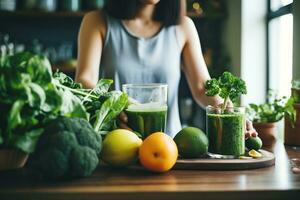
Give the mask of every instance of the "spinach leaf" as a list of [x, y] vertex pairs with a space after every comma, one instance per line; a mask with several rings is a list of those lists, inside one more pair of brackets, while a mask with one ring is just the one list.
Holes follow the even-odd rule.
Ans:
[[60, 109], [62, 115], [68, 117], [78, 117], [87, 119], [88, 117], [88, 116], [84, 107], [81, 103], [80, 99], [77, 97], [73, 95], [73, 93], [68, 90], [63, 90], [65, 91], [60, 91], [60, 96], [62, 97], [63, 101], [63, 102]]
[[43, 132], [43, 129], [41, 128], [37, 128], [39, 129], [34, 129], [22, 134], [15, 134], [13, 138], [11, 138], [10, 145], [16, 148], [20, 149], [25, 152], [31, 153], [34, 152], [36, 145], [40, 136]]
[[102, 105], [100, 109], [96, 111], [96, 116], [97, 116], [96, 120], [93, 125], [94, 129], [98, 132], [101, 130], [108, 130], [111, 128], [112, 122], [121, 112], [127, 105], [128, 101], [128, 98], [126, 94], [121, 92], [115, 91], [111, 92], [110, 91], [110, 96]]
[[8, 115], [8, 126], [9, 130], [12, 130], [22, 123], [21, 112], [24, 106], [25, 102], [21, 100], [18, 100], [14, 102], [10, 111]]

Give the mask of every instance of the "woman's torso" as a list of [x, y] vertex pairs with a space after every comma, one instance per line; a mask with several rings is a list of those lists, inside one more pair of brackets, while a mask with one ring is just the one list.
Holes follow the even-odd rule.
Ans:
[[160, 31], [150, 38], [141, 38], [134, 35], [128, 29], [121, 21], [107, 16], [107, 28], [100, 66], [100, 77], [111, 78], [115, 80], [115, 89], [120, 90], [123, 83], [163, 83], [168, 84], [168, 110], [167, 133], [173, 137], [181, 128], [178, 107], [178, 89], [180, 77], [181, 54], [181, 50], [176, 33], [176, 26], [163, 27]]

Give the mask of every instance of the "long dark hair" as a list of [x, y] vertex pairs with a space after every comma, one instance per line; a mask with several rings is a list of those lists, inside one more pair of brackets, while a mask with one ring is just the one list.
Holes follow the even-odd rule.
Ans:
[[[178, 24], [180, 22], [181, 18], [184, 14], [185, 7], [184, 5], [184, 1], [182, 0], [160, 0], [157, 4], [155, 10], [154, 16], [154, 20], [162, 22], [164, 26], [169, 26]], [[141, 3], [140, 2], [139, 0], [106, 0], [105, 2], [104, 9], [109, 15], [115, 18], [120, 19], [134, 19]]]

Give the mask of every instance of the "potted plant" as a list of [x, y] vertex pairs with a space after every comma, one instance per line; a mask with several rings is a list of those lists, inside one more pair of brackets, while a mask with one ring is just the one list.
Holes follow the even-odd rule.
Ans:
[[291, 97], [293, 100], [293, 106], [296, 112], [296, 118], [294, 123], [287, 117], [285, 117], [285, 144], [290, 145], [295, 145], [300, 146], [300, 79], [296, 80], [293, 80], [292, 83], [291, 93]]
[[231, 102], [237, 100], [240, 95], [247, 93], [245, 82], [241, 79], [235, 76], [228, 72], [224, 72], [218, 79], [212, 79], [207, 81], [205, 85], [206, 93], [207, 96], [213, 96], [218, 95], [223, 99], [223, 103], [218, 106], [209, 106], [206, 108], [207, 114], [206, 125], [209, 142], [209, 152], [218, 154], [227, 155], [232, 155], [237, 157], [245, 154], [245, 132], [246, 124], [245, 109], [242, 107], [234, 107]]
[[259, 104], [249, 104], [249, 109], [248, 107], [247, 112], [249, 119], [253, 121], [253, 125], [262, 140], [265, 147], [269, 147], [273, 145], [276, 140], [276, 123], [281, 120], [285, 115], [294, 122], [295, 116], [295, 111], [293, 107], [293, 98], [288, 99], [284, 96], [285, 97], [280, 98], [271, 90], [268, 95], [269, 101], [265, 103]]

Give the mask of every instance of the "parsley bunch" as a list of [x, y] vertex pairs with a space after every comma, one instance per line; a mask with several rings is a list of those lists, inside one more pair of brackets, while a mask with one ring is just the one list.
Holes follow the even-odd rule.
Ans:
[[209, 80], [205, 83], [206, 95], [209, 96], [214, 96], [219, 95], [222, 99], [223, 97], [224, 101], [221, 106], [222, 114], [226, 109], [230, 100], [234, 102], [243, 94], [246, 94], [247, 92], [245, 81], [244, 81], [238, 77], [235, 76], [229, 72], [224, 72], [218, 79], [212, 78], [214, 79]]

